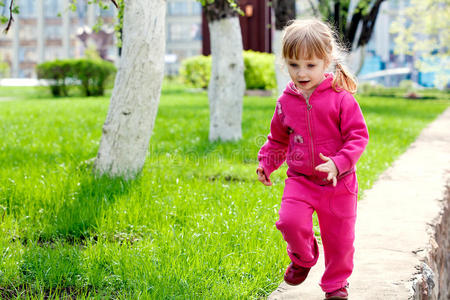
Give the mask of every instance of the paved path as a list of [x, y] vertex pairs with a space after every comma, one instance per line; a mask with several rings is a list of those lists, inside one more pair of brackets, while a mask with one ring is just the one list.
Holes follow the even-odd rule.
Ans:
[[[446, 188], [450, 183], [450, 107], [441, 116], [427, 127], [405, 153], [387, 170], [383, 174], [370, 190], [365, 192], [365, 196], [358, 204], [358, 213], [356, 229], [355, 254], [355, 269], [350, 279], [349, 299], [363, 300], [392, 299], [408, 299], [412, 294], [412, 279], [429, 244], [429, 225], [439, 213], [442, 207], [441, 200], [443, 199]], [[323, 251], [318, 263], [311, 271], [310, 275], [302, 285], [295, 287], [283, 283], [267, 298], [271, 300], [280, 299], [304, 299], [308, 300], [323, 299], [324, 295], [317, 283], [324, 270]]]

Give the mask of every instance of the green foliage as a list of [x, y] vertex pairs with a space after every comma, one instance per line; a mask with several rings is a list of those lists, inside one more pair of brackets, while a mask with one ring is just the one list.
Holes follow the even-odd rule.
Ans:
[[68, 85], [79, 85], [84, 95], [89, 96], [94, 96], [103, 95], [108, 78], [109, 79], [115, 74], [116, 70], [115, 66], [110, 62], [97, 59], [72, 59], [58, 60], [42, 63], [37, 66], [37, 75], [39, 79], [46, 79], [50, 80], [50, 87], [51, 91], [54, 96], [68, 96]]
[[[252, 51], [244, 51], [243, 55], [244, 63], [244, 73], [247, 89], [260, 89], [269, 90], [276, 87], [274, 60], [274, 54], [263, 53]], [[185, 83], [197, 88], [207, 88], [209, 83], [211, 71], [211, 56], [196, 56], [187, 59], [182, 62], [180, 73]]]
[[117, 17], [117, 21], [115, 27], [116, 37], [117, 43], [117, 47], [121, 48], [122, 46], [122, 30], [123, 26], [124, 8], [124, 0], [118, 0], [117, 3], [119, 7], [118, 10]]
[[45, 79], [49, 80], [50, 87], [51, 91], [54, 96], [68, 96], [68, 85], [71, 78], [73, 76], [70, 72], [70, 60], [57, 60], [41, 63], [36, 66], [37, 77], [40, 79]]
[[194, 87], [199, 88], [207, 88], [209, 83], [211, 71], [211, 57], [207, 56], [199, 55], [201, 56], [196, 56], [188, 58], [183, 60], [181, 68], [180, 73], [185, 83]]
[[3, 56], [0, 53], [0, 78], [10, 77], [9, 76], [10, 72], [10, 68], [8, 63], [7, 62], [3, 60]]
[[[132, 182], [94, 177], [86, 160], [95, 157], [110, 98], [96, 98], [86, 102], [84, 98], [57, 99], [27, 99], [18, 95], [17, 101], [0, 101], [0, 108], [0, 218], [0, 299], [265, 299], [279, 284], [289, 260], [286, 254], [286, 244], [274, 225], [282, 196], [286, 169], [285, 165], [271, 176], [274, 185], [268, 189], [256, 180], [255, 170], [257, 163], [256, 154], [266, 138], [275, 103], [273, 98], [244, 97], [243, 140], [233, 143], [209, 143], [208, 134], [209, 107], [206, 93], [187, 93], [176, 87], [176, 93], [168, 87], [163, 91], [147, 160], [140, 177]], [[421, 101], [357, 96], [369, 127], [370, 142], [358, 165], [358, 178], [361, 191], [367, 190], [377, 178], [415, 139], [422, 129], [447, 107], [450, 102], [436, 101]], [[17, 93], [33, 94], [34, 88], [15, 88]], [[11, 89], [0, 86], [0, 95], [12, 94]], [[314, 229], [319, 231], [316, 218]]]
[[269, 90], [276, 88], [275, 67], [274, 68], [275, 59], [274, 54], [256, 52], [254, 51], [244, 51], [243, 55], [245, 68], [244, 73], [246, 84], [247, 89], [258, 89]]
[[396, 54], [406, 54], [417, 57], [414, 62], [416, 68], [423, 72], [435, 72], [435, 85], [442, 88], [446, 87], [450, 82], [450, 46], [450, 6], [447, 0], [410, 0], [407, 6], [391, 25], [390, 32], [396, 35], [395, 40], [396, 47], [394, 49]]

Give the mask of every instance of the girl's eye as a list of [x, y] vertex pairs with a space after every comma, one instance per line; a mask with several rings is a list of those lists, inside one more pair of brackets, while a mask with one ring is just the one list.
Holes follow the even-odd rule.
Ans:
[[297, 67], [297, 64], [293, 63], [291, 63], [290, 66], [293, 67]]
[[308, 67], [311, 68], [315, 67], [315, 65], [313, 64], [308, 64]]

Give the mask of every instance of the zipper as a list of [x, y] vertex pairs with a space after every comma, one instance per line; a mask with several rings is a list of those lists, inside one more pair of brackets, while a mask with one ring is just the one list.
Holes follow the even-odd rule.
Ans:
[[311, 160], [312, 164], [311, 166], [313, 175], [315, 172], [314, 167], [315, 163], [314, 158], [314, 145], [313, 141], [311, 125], [310, 116], [310, 112], [312, 108], [312, 106], [309, 101], [311, 97], [311, 95], [316, 91], [314, 90], [308, 98], [303, 95], [295, 86], [295, 84], [290, 85], [294, 91], [302, 97], [304, 98], [306, 103], [307, 109], [306, 114], [307, 112], [307, 117], [308, 131], [311, 143]]
[[311, 148], [311, 152], [312, 170], [313, 174], [315, 173], [314, 166], [315, 165], [314, 158], [314, 146], [312, 134], [310, 116], [310, 112], [312, 108], [312, 106], [309, 102], [309, 99], [305, 97], [304, 97], [306, 102], [307, 108], [307, 112], [306, 110], [307, 115], [308, 133], [309, 133]]

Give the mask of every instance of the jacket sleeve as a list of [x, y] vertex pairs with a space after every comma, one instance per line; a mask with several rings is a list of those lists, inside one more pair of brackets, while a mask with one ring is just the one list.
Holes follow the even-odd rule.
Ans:
[[258, 154], [259, 165], [264, 171], [266, 176], [269, 178], [270, 174], [281, 166], [285, 160], [289, 142], [289, 137], [288, 128], [283, 124], [284, 114], [282, 110], [281, 103], [277, 101], [277, 105], [271, 122], [270, 129], [270, 133], [267, 138], [267, 140], [260, 150]]
[[349, 93], [342, 98], [340, 109], [340, 130], [344, 143], [342, 147], [335, 155], [330, 157], [334, 162], [338, 170], [338, 174], [342, 174], [353, 168], [362, 154], [368, 142], [369, 136], [367, 127], [361, 110], [355, 98]]

